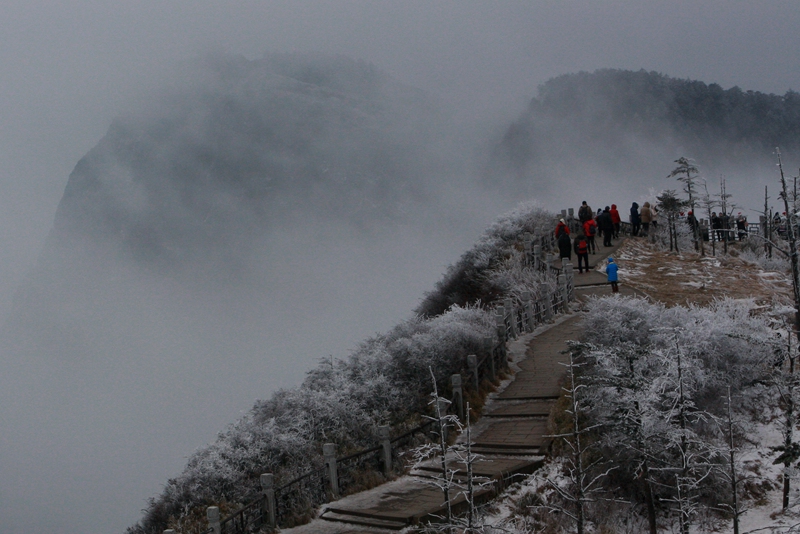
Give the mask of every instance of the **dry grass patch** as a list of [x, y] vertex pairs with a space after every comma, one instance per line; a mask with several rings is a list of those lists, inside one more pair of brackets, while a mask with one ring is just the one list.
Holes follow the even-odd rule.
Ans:
[[732, 256], [703, 257], [693, 252], [677, 253], [661, 251], [643, 239], [632, 238], [627, 240], [615, 255], [620, 269], [620, 278], [622, 282], [669, 306], [693, 304], [704, 306], [720, 298], [753, 299], [760, 304], [779, 303], [791, 305], [791, 278], [789, 273], [777, 271], [766, 271], [757, 265]]

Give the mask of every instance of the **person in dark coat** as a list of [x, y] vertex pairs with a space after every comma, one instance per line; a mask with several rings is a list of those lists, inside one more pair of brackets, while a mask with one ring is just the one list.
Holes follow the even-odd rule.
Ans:
[[607, 247], [612, 247], [612, 239], [614, 228], [610, 212], [610, 208], [606, 206], [602, 213], [598, 216], [597, 220], [599, 229], [603, 235], [603, 245]]
[[585, 223], [588, 220], [593, 219], [594, 212], [593, 212], [592, 208], [588, 205], [586, 201], [583, 201], [581, 206], [578, 211], [578, 217], [581, 224]]
[[641, 220], [639, 212], [639, 206], [637, 202], [633, 202], [630, 211], [630, 218], [629, 218], [631, 226], [631, 235], [636, 237], [639, 233], [640, 226], [641, 224]]
[[559, 250], [559, 258], [567, 258], [571, 260], [572, 243], [569, 235], [565, 233], [561, 233], [559, 237], [557, 242]]
[[722, 220], [716, 212], [712, 212], [711, 219], [711, 226], [714, 231], [712, 235], [716, 233], [716, 240], [721, 242], [723, 237], [722, 224]]

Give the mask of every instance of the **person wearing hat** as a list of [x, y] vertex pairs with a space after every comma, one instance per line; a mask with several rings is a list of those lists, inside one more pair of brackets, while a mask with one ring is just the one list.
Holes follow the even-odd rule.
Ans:
[[612, 292], [617, 293], [619, 292], [618, 283], [618, 266], [614, 261], [613, 257], [609, 257], [608, 262], [606, 267], [607, 281], [611, 284]]
[[555, 237], [558, 239], [563, 232], [568, 236], [570, 233], [569, 228], [563, 218], [561, 218], [558, 223], [555, 229]]

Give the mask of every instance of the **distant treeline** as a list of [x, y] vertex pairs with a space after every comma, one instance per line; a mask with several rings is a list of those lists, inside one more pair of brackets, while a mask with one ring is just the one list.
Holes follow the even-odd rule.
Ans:
[[630, 156], [647, 141], [682, 149], [698, 159], [715, 160], [722, 154], [734, 158], [750, 153], [771, 153], [776, 145], [794, 152], [800, 147], [800, 94], [790, 90], [783, 96], [736, 88], [725, 89], [715, 83], [673, 78], [656, 72], [603, 69], [591, 73], [583, 72], [556, 77], [543, 84], [523, 115], [508, 128], [495, 155], [516, 168], [549, 160], [568, 154], [600, 156], [600, 160]]

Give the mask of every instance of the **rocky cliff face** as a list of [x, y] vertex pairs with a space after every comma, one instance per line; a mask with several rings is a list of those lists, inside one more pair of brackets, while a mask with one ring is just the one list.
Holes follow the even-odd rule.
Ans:
[[290, 224], [311, 214], [365, 225], [396, 216], [404, 204], [423, 194], [425, 185], [420, 178], [433, 160], [427, 146], [432, 109], [422, 93], [399, 84], [370, 65], [342, 58], [283, 55], [255, 61], [226, 57], [205, 60], [181, 77], [176, 86], [153, 97], [146, 109], [139, 109], [115, 120], [100, 143], [79, 162], [69, 179], [54, 225], [53, 240], [80, 238], [103, 241], [139, 261], [169, 266], [240, 260], [256, 240], [275, 225]]
[[[235, 57], [212, 57], [184, 65], [170, 84], [160, 87], [115, 120], [99, 144], [80, 160], [70, 176], [42, 256], [17, 297], [9, 324], [11, 340], [29, 336], [35, 323], [36, 345], [50, 337], [53, 350], [63, 353], [78, 323], [91, 339], [92, 321], [107, 318], [106, 296], [143, 284], [150, 290], [160, 284], [187, 285], [203, 293], [211, 286], [243, 291], [240, 301], [273, 293], [278, 280], [270, 280], [271, 238], [282, 229], [340, 226], [349, 232], [369, 234], [377, 227], [404, 220], [408, 207], [423, 198], [440, 161], [433, 148], [437, 118], [435, 106], [423, 92], [403, 85], [368, 64], [346, 58], [287, 54], [252, 61]], [[120, 296], [111, 315], [126, 307], [135, 308], [136, 299]], [[313, 243], [297, 243], [298, 250]]]

